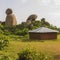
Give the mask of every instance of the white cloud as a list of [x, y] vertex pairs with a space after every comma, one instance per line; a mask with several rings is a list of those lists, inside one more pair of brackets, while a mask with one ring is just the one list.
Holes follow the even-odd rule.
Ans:
[[45, 6], [49, 5], [53, 5], [52, 6], [54, 5], [56, 6], [60, 5], [60, 0], [38, 0], [39, 5], [47, 5]]
[[50, 4], [51, 0], [38, 0], [38, 3], [41, 5], [46, 5]]
[[54, 0], [54, 1], [56, 5], [60, 5], [60, 0]]
[[47, 4], [45, 3], [50, 3], [50, 0], [42, 0], [42, 3]]
[[25, 3], [29, 0], [21, 0], [22, 3]]

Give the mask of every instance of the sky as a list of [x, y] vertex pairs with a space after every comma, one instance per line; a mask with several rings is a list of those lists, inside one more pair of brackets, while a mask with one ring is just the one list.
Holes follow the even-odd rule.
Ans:
[[13, 11], [13, 12], [15, 15], [17, 19], [18, 24], [22, 22], [26, 21], [26, 20], [28, 17], [29, 16], [32, 14], [36, 14], [38, 16], [37, 20], [40, 20], [42, 18], [46, 18], [46, 22], [47, 21], [51, 24], [55, 26], [60, 27], [60, 0], [0, 0], [0, 21], [5, 21], [6, 15], [5, 11], [6, 11], [7, 8], [11, 8]]

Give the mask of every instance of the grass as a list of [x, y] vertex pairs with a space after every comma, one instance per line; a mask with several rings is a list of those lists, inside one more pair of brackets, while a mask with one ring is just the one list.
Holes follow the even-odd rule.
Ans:
[[[9, 56], [9, 57], [11, 60], [16, 60], [16, 58], [18, 58], [18, 54], [17, 53], [21, 52], [22, 50], [26, 48], [36, 49], [37, 52], [43, 51], [42, 52], [47, 53], [47, 54], [52, 54], [52, 55], [60, 55], [60, 35], [58, 35], [58, 39], [55, 40], [44, 40], [44, 41], [39, 41], [39, 40], [37, 40], [35, 41], [33, 40], [33, 41], [27, 41], [29, 39], [25, 38], [26, 41], [23, 41], [24, 40], [24, 38], [22, 39], [22, 37], [21, 36], [19, 37], [19, 36], [11, 36], [7, 38], [11, 40], [9, 40], [10, 43], [9, 43], [9, 46], [3, 50], [2, 51], [0, 51], [0, 56], [4, 55]], [[17, 38], [18, 38], [18, 39]], [[15, 39], [15, 40], [14, 40]], [[27, 40], [26, 40], [27, 39]]]

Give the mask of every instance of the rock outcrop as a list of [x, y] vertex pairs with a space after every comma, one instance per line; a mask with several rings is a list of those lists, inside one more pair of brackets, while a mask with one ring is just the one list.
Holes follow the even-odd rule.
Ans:
[[11, 9], [9, 7], [6, 11], [7, 16], [6, 17], [5, 25], [8, 26], [16, 26], [17, 24], [16, 18]]
[[26, 24], [26, 25], [30, 25], [31, 23], [37, 19], [37, 15], [35, 14], [30, 15], [27, 19]]

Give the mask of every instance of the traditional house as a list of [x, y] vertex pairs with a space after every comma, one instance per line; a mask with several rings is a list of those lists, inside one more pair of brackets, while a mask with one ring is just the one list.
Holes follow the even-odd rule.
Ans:
[[44, 27], [40, 27], [40, 28], [33, 30], [29, 31], [29, 38], [31, 39], [35, 39], [44, 40], [53, 39], [57, 39], [57, 35], [58, 31], [54, 30]]

